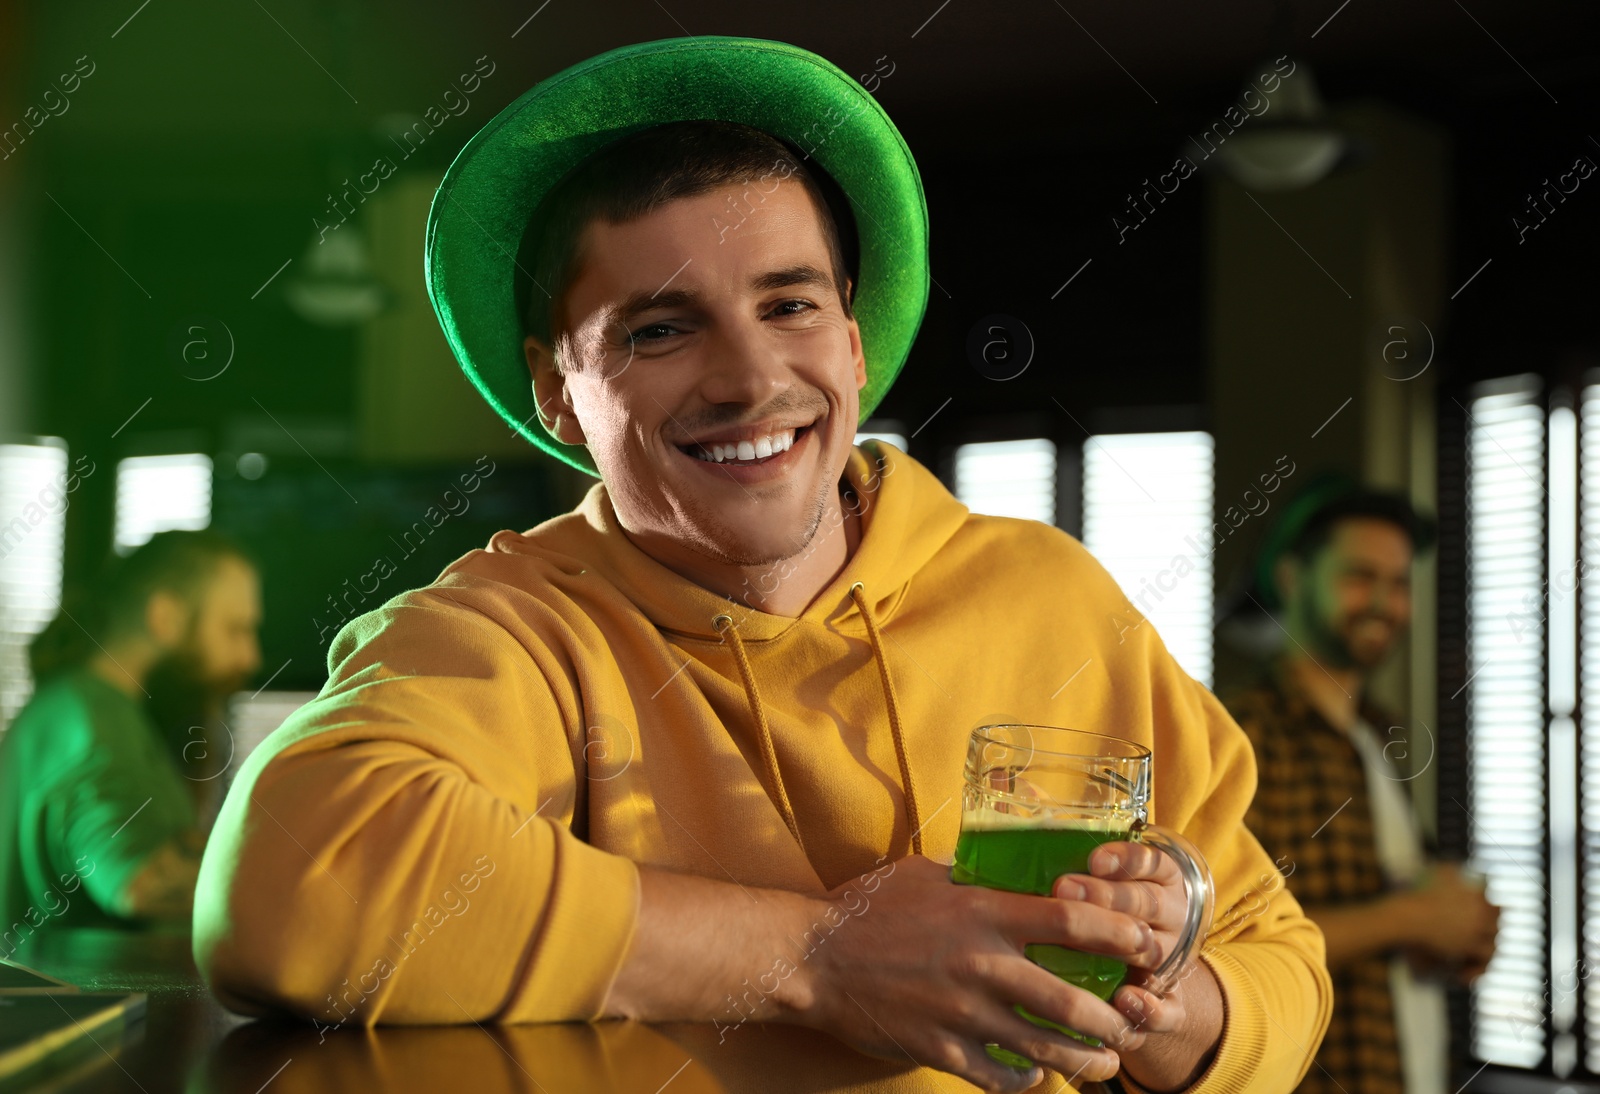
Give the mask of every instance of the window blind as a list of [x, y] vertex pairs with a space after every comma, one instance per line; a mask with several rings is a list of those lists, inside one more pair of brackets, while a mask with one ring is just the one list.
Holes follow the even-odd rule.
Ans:
[[1214, 447], [1211, 435], [1200, 430], [1090, 436], [1084, 446], [1084, 544], [1116, 579], [1136, 611], [1152, 622], [1175, 659], [1191, 676], [1208, 687], [1212, 685], [1214, 608], [1212, 553], [1213, 533]]
[[173, 529], [203, 529], [209, 525], [211, 513], [212, 461], [204, 454], [187, 453], [166, 455], [130, 457], [119, 461], [117, 472], [114, 537], [114, 548], [118, 554], [126, 554], [147, 541], [157, 532]]
[[1474, 864], [1486, 874], [1488, 899], [1502, 908], [1496, 956], [1472, 990], [1473, 1051], [1479, 1060], [1531, 1068], [1544, 1062], [1548, 1030], [1539, 1012], [1549, 970], [1547, 923], [1550, 897], [1546, 844], [1547, 829], [1545, 627], [1541, 612], [1528, 613], [1539, 601], [1545, 569], [1546, 418], [1536, 377], [1517, 377], [1476, 388], [1469, 404], [1467, 430], [1467, 646], [1469, 677], [1464, 687], [1470, 740], [1468, 800], [1459, 804], [1468, 814], [1468, 845]]
[[0, 444], [0, 729], [7, 725], [31, 695], [33, 684], [27, 658], [29, 641], [53, 618], [61, 599], [65, 516], [68, 500], [63, 488], [67, 475], [68, 452], [64, 441], [57, 438], [40, 438], [38, 444]]
[[1031, 438], [1018, 440], [971, 443], [958, 446], [954, 459], [955, 495], [975, 513], [1032, 519], [1051, 524], [1056, 523], [1056, 487], [1057, 459], [1056, 446], [1049, 439]]
[[[1582, 916], [1580, 962], [1559, 977], [1554, 987], [1572, 994], [1581, 990], [1585, 1016], [1585, 1067], [1600, 1074], [1600, 988], [1587, 973], [1600, 965], [1600, 743], [1587, 727], [1600, 724], [1594, 712], [1600, 712], [1600, 575], [1595, 568], [1600, 565], [1600, 384], [1584, 386], [1578, 402], [1579, 502], [1579, 554], [1569, 569], [1554, 571], [1550, 585], [1551, 621], [1564, 628], [1575, 623], [1580, 639], [1577, 664], [1581, 710], [1592, 713], [1582, 719], [1580, 758], [1580, 831], [1578, 852]], [[1568, 611], [1578, 618], [1568, 621]]]

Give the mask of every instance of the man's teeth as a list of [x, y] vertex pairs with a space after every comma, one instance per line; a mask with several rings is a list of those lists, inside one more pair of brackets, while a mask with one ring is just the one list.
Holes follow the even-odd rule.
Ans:
[[703, 445], [694, 453], [697, 457], [711, 462], [748, 461], [767, 458], [782, 453], [793, 446], [795, 430], [785, 430], [749, 441], [733, 443]]

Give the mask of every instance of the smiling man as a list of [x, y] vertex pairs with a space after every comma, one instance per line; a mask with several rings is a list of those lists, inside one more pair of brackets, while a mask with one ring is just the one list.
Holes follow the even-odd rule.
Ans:
[[[651, 557], [698, 584], [774, 614], [796, 615], [843, 563], [859, 524], [853, 511], [844, 536], [817, 536], [824, 523], [837, 528], [847, 515], [839, 484], [853, 443], [867, 370], [838, 230], [821, 189], [779, 141], [733, 125], [688, 122], [658, 126], [587, 160], [550, 197], [529, 232], [536, 241], [534, 283], [551, 286], [569, 323], [552, 337], [544, 293], [533, 291], [524, 346], [543, 422], [557, 441], [587, 447], [629, 539]], [[619, 219], [660, 184], [640, 163], [668, 165], [697, 157], [722, 160], [722, 184], [688, 173], [678, 186], [707, 185], [707, 190], [661, 203], [649, 217]], [[774, 564], [803, 559], [776, 589], [752, 593], [752, 583]], [[550, 225], [585, 224], [578, 240], [563, 239]], [[639, 194], [623, 194], [618, 179], [632, 179]], [[721, 222], [747, 203], [731, 232]], [[667, 277], [652, 289], [648, 282], [663, 270]], [[566, 264], [544, 257], [573, 254]]]
[[[1467, 982], [1483, 972], [1494, 951], [1499, 911], [1453, 863], [1428, 864], [1408, 788], [1437, 750], [1426, 727], [1377, 706], [1369, 692], [1370, 678], [1395, 652], [1412, 619], [1412, 560], [1431, 545], [1436, 527], [1399, 493], [1366, 489], [1338, 475], [1310, 484], [1281, 515], [1258, 564], [1264, 592], [1283, 606], [1283, 631], [1291, 641], [1250, 686], [1229, 695], [1226, 703], [1255, 746], [1262, 780], [1246, 822], [1277, 860], [1291, 866], [1287, 883], [1325, 933], [1327, 961], [1335, 984], [1335, 1009], [1316, 1065], [1301, 1088], [1307, 1094], [1355, 1091], [1442, 1094], [1449, 1090], [1445, 978]], [[1398, 766], [1412, 754], [1411, 771]]]
[[[1212, 695], [1179, 669], [1150, 626], [1128, 631], [1118, 586], [1073, 538], [1046, 524], [972, 515], [922, 466], [889, 445], [854, 446], [854, 432], [902, 367], [928, 302], [927, 210], [911, 153], [871, 95], [824, 59], [780, 42], [707, 37], [630, 46], [589, 60], [529, 90], [469, 143], [442, 184], [429, 221], [428, 283], [443, 327], [468, 376], [523, 437], [600, 479], [576, 510], [522, 532], [503, 531], [420, 588], [346, 624], [330, 647], [328, 686], [252, 755], [235, 782], [202, 870], [194, 952], [215, 993], [242, 1013], [294, 1012], [321, 1023], [644, 1020], [706, 1022], [718, 1047], [748, 1020], [806, 1025], [842, 1041], [817, 1067], [881, 1056], [887, 1082], [926, 1066], [995, 1090], [1119, 1078], [1131, 1090], [1287, 1091], [1305, 1071], [1331, 1007], [1321, 939], [1241, 820], [1256, 783], [1249, 742]], [[973, 728], [999, 722], [1042, 722], [1116, 734], [1154, 750], [1153, 819], [1184, 832], [1209, 859], [1222, 915], [1176, 985], [1157, 993], [1147, 975], [1173, 947], [1186, 904], [1173, 863], [1147, 846], [1112, 843], [1046, 896], [952, 884], [966, 746]], [[1052, 942], [1120, 957], [1132, 972], [1109, 1003], [1062, 981], [1023, 956], [1027, 942]], [[770, 1068], [760, 1089], [816, 1088], [812, 1073]], [[1051, 1069], [1011, 1070], [984, 1051], [989, 1044], [1025, 1054]], [[1017, 1007], [1104, 1041], [1096, 1046], [1026, 1022]], [[714, 1072], [737, 1055], [720, 1046], [699, 1057]]]

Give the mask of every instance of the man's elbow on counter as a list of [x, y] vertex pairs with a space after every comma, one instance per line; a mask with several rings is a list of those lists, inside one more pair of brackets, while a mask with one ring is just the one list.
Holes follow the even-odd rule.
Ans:
[[315, 1016], [312, 1004], [317, 1000], [310, 985], [301, 984], [297, 991], [287, 954], [282, 948], [231, 921], [225, 912], [206, 913], [204, 899], [197, 901], [193, 930], [193, 956], [203, 979], [215, 998], [232, 1012], [252, 1017], [275, 1015], [308, 1018]]
[[195, 894], [192, 946], [195, 963], [211, 993], [229, 1010], [251, 1017], [276, 1015], [328, 1022], [329, 990], [346, 973], [336, 972], [341, 926], [297, 904], [292, 884], [273, 892], [246, 892], [237, 872], [216, 867], [209, 853], [202, 867]]

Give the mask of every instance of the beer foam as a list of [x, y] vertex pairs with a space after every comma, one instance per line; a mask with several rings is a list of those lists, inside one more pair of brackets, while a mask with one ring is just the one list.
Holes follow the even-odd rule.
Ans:
[[1066, 816], [1055, 814], [1023, 815], [997, 812], [993, 810], [964, 811], [961, 818], [961, 831], [968, 832], [1039, 829], [1054, 830], [1066, 829], [1102, 832], [1128, 832], [1134, 822], [1132, 815], [1125, 813], [1109, 813]]

